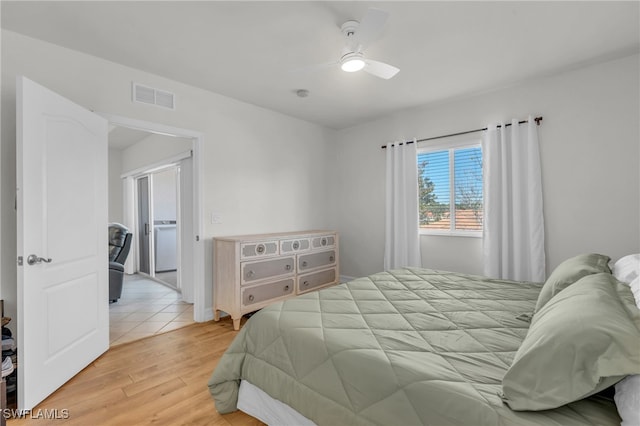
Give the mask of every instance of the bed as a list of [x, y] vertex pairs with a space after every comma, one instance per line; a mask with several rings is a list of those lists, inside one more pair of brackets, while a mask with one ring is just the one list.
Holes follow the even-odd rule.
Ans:
[[[606, 256], [590, 254], [570, 259], [558, 267], [545, 283], [516, 282], [428, 269], [409, 268], [383, 272], [265, 307], [249, 319], [220, 361], [208, 383], [218, 411], [226, 414], [240, 408], [270, 424], [369, 425], [618, 425], [622, 422], [612, 396], [612, 386], [627, 376], [640, 373], [640, 314], [630, 289], [612, 276]], [[276, 404], [288, 420], [274, 420], [255, 406], [262, 398]]]

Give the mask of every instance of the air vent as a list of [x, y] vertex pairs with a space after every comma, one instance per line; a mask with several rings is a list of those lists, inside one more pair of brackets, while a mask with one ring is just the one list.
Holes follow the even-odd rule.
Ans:
[[134, 102], [138, 102], [142, 103], [155, 105], [161, 107], [173, 110], [175, 109], [175, 96], [173, 93], [141, 85], [137, 83], [133, 83], [132, 91], [133, 96], [132, 97]]

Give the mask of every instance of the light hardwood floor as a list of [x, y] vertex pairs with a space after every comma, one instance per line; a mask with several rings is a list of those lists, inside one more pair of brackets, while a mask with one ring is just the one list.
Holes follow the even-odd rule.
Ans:
[[[7, 425], [93, 425], [202, 425], [225, 426], [258, 426], [264, 424], [240, 411], [225, 415], [218, 414], [208, 390], [207, 382], [213, 370], [236, 334], [228, 317], [218, 322], [197, 323], [180, 329], [111, 348], [39, 405], [26, 418], [9, 420]], [[68, 419], [49, 420], [33, 418], [40, 410], [57, 411], [59, 417], [64, 417], [65, 409], [68, 414]]]

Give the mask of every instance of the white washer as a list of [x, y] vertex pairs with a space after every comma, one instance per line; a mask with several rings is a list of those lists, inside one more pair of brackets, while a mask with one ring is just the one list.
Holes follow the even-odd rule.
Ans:
[[160, 272], [173, 271], [177, 269], [177, 255], [176, 232], [176, 224], [159, 224], [154, 225], [155, 247], [155, 272]]

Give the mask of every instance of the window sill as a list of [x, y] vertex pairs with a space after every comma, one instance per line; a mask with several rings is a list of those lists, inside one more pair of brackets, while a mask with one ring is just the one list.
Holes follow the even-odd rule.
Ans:
[[478, 238], [482, 238], [484, 232], [480, 231], [449, 231], [441, 230], [443, 231], [435, 230], [427, 230], [419, 229], [419, 236], [444, 236], [457, 237]]

